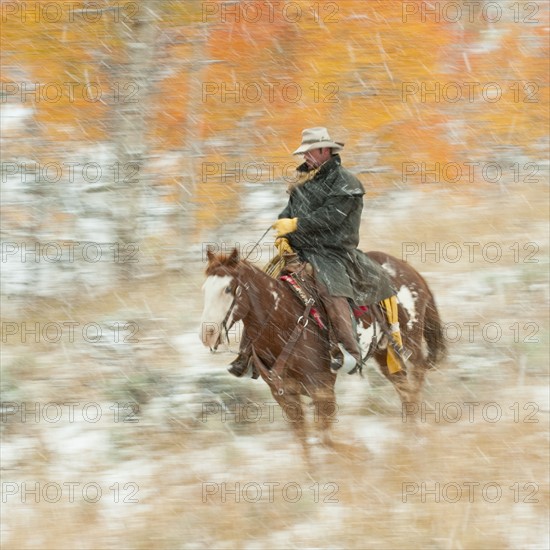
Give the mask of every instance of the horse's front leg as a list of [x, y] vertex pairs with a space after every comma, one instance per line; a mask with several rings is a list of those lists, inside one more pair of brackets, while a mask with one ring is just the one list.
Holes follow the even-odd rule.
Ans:
[[313, 390], [312, 395], [313, 414], [314, 422], [320, 437], [321, 443], [326, 446], [332, 447], [334, 443], [332, 437], [332, 424], [337, 421], [338, 405], [337, 405], [333, 387], [322, 387]]
[[322, 445], [342, 456], [348, 459], [357, 460], [363, 460], [368, 457], [368, 449], [360, 444], [355, 443], [351, 444], [346, 442], [333, 439], [332, 434], [332, 428], [334, 423], [338, 422], [338, 410], [339, 410], [334, 391], [334, 386], [335, 377], [331, 374], [332, 384], [329, 380], [326, 385], [313, 390], [312, 395], [314, 411], [314, 421], [319, 430]]
[[306, 463], [310, 465], [310, 458], [309, 447], [307, 439], [307, 431], [303, 406], [300, 394], [292, 391], [285, 390], [283, 394], [279, 396], [276, 390], [272, 392], [274, 397], [283, 410], [283, 419], [291, 426], [296, 438], [302, 449], [303, 457]]

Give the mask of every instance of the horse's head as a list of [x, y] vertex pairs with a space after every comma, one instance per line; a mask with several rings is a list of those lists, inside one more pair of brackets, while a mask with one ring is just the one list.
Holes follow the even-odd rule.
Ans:
[[243, 264], [239, 259], [238, 252], [236, 248], [229, 254], [215, 254], [211, 249], [207, 249], [207, 256], [208, 262], [206, 270], [207, 279], [203, 286], [204, 300], [204, 307], [201, 320], [200, 337], [204, 345], [214, 349], [218, 343], [224, 342], [225, 337], [225, 328], [242, 319], [248, 311], [248, 302], [239, 282]]

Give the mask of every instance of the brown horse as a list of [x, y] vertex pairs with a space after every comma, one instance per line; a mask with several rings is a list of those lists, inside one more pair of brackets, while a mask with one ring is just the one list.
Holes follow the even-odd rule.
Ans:
[[[260, 374], [289, 419], [308, 457], [307, 433], [302, 402], [302, 395], [311, 398], [319, 425], [322, 444], [332, 446], [329, 429], [336, 411], [335, 387], [336, 376], [329, 369], [329, 345], [326, 332], [308, 318], [309, 309], [297, 296], [288, 283], [271, 277], [248, 262], [240, 259], [235, 248], [230, 254], [218, 254], [208, 251], [207, 279], [204, 285], [205, 302], [201, 327], [201, 338], [204, 345], [214, 349], [224, 337], [224, 329], [241, 320], [255, 350], [255, 362]], [[389, 379], [397, 390], [403, 405], [414, 407], [419, 398], [426, 372], [434, 366], [445, 350], [441, 323], [433, 296], [426, 282], [409, 264], [382, 252], [368, 252], [369, 257], [379, 263], [388, 273], [398, 294], [399, 304], [399, 319], [404, 347], [412, 353], [400, 373], [390, 374], [387, 367], [387, 338], [379, 329], [376, 338], [361, 338], [362, 347], [372, 346], [373, 355], [385, 377]], [[377, 323], [368, 310], [360, 317], [359, 332], [373, 331]], [[423, 352], [422, 341], [426, 341], [427, 353]]]

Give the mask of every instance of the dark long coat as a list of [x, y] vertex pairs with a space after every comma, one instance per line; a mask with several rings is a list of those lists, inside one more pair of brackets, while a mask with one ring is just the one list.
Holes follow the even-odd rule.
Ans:
[[[395, 294], [387, 274], [380, 266], [357, 248], [359, 241], [359, 232], [363, 202], [364, 189], [360, 181], [348, 171], [342, 167], [339, 155], [335, 155], [324, 163], [313, 177], [304, 183], [296, 186], [291, 190], [288, 204], [278, 218], [298, 218], [297, 230], [287, 235], [291, 247], [298, 253], [299, 257], [312, 265], [318, 278], [326, 285], [331, 295], [348, 297], [358, 305], [366, 305], [378, 302]], [[307, 170], [304, 162], [297, 170], [303, 172]]]

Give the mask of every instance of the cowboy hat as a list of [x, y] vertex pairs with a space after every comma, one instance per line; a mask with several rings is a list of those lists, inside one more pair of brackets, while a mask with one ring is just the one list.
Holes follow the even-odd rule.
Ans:
[[332, 141], [326, 128], [322, 127], [316, 127], [302, 130], [302, 142], [297, 150], [293, 152], [293, 155], [303, 154], [310, 150], [329, 147], [333, 149], [333, 152], [338, 152], [344, 147], [344, 143], [336, 142]]

